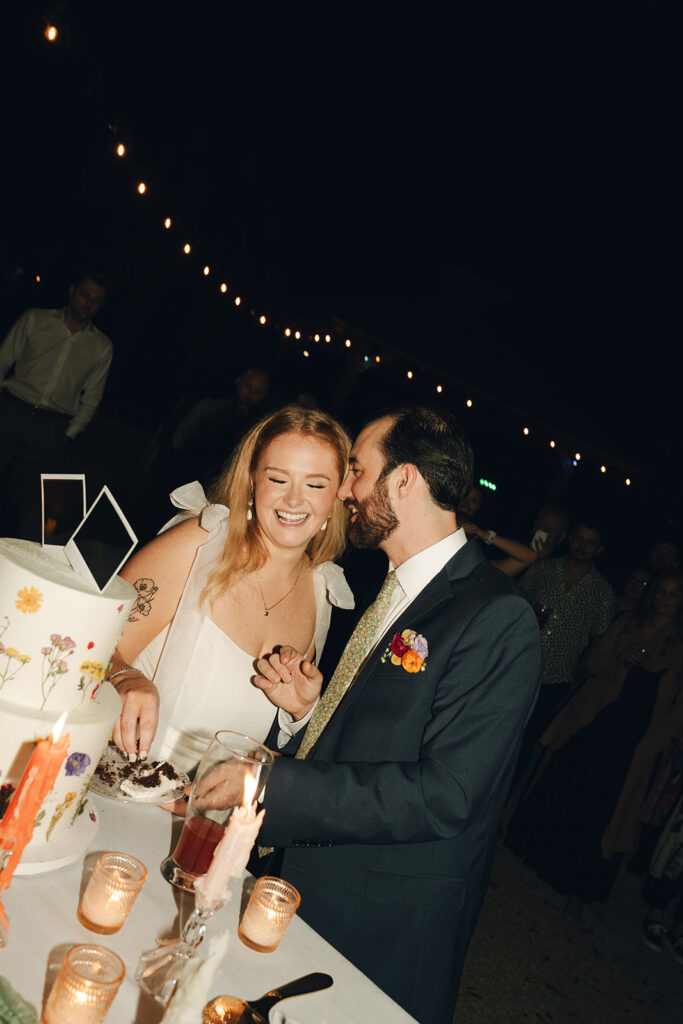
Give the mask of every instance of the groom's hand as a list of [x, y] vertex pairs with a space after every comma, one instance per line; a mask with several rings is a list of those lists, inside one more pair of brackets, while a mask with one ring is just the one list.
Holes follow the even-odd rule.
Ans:
[[267, 657], [259, 659], [256, 664], [258, 673], [252, 681], [255, 686], [261, 689], [275, 706], [292, 714], [295, 720], [299, 720], [309, 713], [317, 702], [323, 680], [322, 674], [312, 663], [291, 647], [283, 646]]

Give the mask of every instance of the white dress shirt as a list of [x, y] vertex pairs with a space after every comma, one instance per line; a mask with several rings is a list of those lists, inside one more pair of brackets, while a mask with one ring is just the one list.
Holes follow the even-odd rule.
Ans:
[[[361, 665], [359, 671], [373, 652], [388, 629], [457, 552], [467, 543], [467, 535], [462, 527], [440, 540], [412, 556], [395, 569], [399, 585], [393, 592], [387, 611], [381, 623]], [[288, 712], [280, 710], [278, 714], [278, 747], [282, 748], [290, 739], [301, 731], [308, 722], [315, 707], [307, 715], [296, 722]], [[389, 570], [393, 569], [393, 565], [389, 562]]]
[[[400, 585], [393, 593], [386, 613], [378, 629], [372, 644], [368, 652], [368, 656], [374, 651], [380, 639], [391, 625], [441, 570], [446, 564], [467, 542], [467, 536], [463, 528], [459, 528], [441, 540], [412, 556], [395, 569], [396, 576]], [[390, 562], [389, 569], [395, 568]]]
[[101, 400], [112, 358], [112, 342], [90, 322], [80, 331], [71, 333], [64, 320], [64, 309], [52, 310], [31, 309], [24, 313], [11, 328], [0, 348], [0, 383], [4, 380], [14, 363], [14, 375], [1, 387], [30, 405], [62, 413], [71, 417], [65, 433], [72, 438], [82, 431], [93, 416]]

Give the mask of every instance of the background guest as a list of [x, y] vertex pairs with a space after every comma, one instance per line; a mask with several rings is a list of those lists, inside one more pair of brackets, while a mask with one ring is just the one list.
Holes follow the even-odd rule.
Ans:
[[565, 914], [569, 920], [579, 920], [583, 902], [604, 901], [608, 899], [624, 853], [633, 849], [639, 814], [656, 759], [683, 726], [683, 697], [681, 693], [681, 672], [683, 665], [683, 630], [681, 624], [683, 576], [668, 571], [659, 578], [648, 606], [639, 614], [621, 616], [592, 646], [587, 657], [588, 670], [594, 674], [557, 715], [540, 740], [547, 749], [531, 787], [511, 821], [507, 843], [557, 891], [568, 896]]
[[30, 309], [19, 318], [8, 333], [0, 349], [0, 474], [4, 469], [1, 532], [16, 532], [37, 540], [40, 511], [40, 473], [63, 471], [62, 459], [67, 443], [84, 430], [92, 418], [102, 398], [113, 352], [111, 341], [91, 322], [103, 306], [109, 289], [107, 278], [88, 272], [70, 287], [67, 305], [61, 309]]
[[475, 535], [487, 545], [491, 545], [504, 553], [507, 557], [491, 559], [491, 564], [507, 575], [516, 576], [523, 572], [528, 566], [537, 560], [549, 557], [566, 537], [569, 521], [568, 513], [562, 509], [546, 506], [540, 510], [533, 524], [532, 538], [529, 546], [515, 540], [502, 536], [494, 530], [487, 530], [472, 522], [462, 523], [467, 534]]
[[536, 743], [560, 706], [570, 694], [580, 657], [589, 642], [607, 629], [615, 615], [615, 601], [612, 587], [596, 568], [594, 561], [604, 551], [600, 529], [582, 519], [569, 536], [569, 552], [562, 558], [550, 558], [533, 563], [519, 581], [533, 603], [539, 621], [543, 659], [543, 681], [537, 703], [526, 730], [518, 765], [517, 778], [527, 770]]
[[634, 568], [629, 573], [620, 591], [616, 597], [616, 603], [617, 613], [637, 611], [643, 603], [652, 579], [651, 573], [645, 568]]

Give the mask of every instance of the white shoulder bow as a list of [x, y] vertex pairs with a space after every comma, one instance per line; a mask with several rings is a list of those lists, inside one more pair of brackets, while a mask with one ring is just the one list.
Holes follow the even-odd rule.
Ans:
[[323, 583], [329, 603], [337, 607], [348, 609], [354, 608], [355, 602], [353, 594], [347, 582], [342, 567], [330, 561], [326, 561], [315, 568], [314, 572]]
[[201, 484], [197, 481], [192, 481], [175, 489], [169, 496], [172, 504], [183, 511], [172, 518], [159, 530], [160, 534], [180, 523], [195, 516], [199, 518], [199, 523], [210, 534], [230, 516], [230, 510], [222, 504], [209, 504]]

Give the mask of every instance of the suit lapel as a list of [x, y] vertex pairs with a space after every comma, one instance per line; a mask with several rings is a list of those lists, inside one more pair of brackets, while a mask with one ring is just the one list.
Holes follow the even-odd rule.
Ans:
[[477, 565], [486, 560], [478, 544], [469, 540], [446, 564], [387, 629], [358, 672], [308, 756], [313, 756], [321, 740], [332, 723], [351, 706], [376, 668], [382, 655], [396, 631], [399, 619], [410, 619], [410, 628], [416, 628], [421, 619], [434, 611], [437, 606], [452, 598], [452, 582], [468, 576]]

